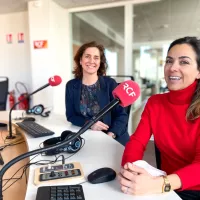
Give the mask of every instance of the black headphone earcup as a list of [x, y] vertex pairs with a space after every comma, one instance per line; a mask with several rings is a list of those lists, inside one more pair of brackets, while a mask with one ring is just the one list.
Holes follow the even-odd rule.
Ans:
[[32, 108], [34, 114], [37, 115], [41, 115], [42, 114], [44, 110], [44, 106], [41, 104], [37, 105]]
[[[43, 142], [44, 149], [46, 147], [50, 147], [49, 146], [57, 144], [61, 142], [61, 138], [59, 137], [55, 137], [48, 139]], [[50, 150], [45, 152], [45, 155], [54, 155], [59, 153], [59, 149], [54, 149], [56, 150]]]
[[49, 117], [50, 111], [48, 111], [40, 114], [42, 115], [40, 116], [45, 117]]
[[[82, 145], [82, 139], [80, 136], [76, 138], [69, 143], [67, 149], [67, 153], [75, 153], [79, 151]], [[75, 133], [71, 131], [67, 130], [65, 131], [63, 131], [61, 135], [61, 141], [70, 139], [70, 137], [72, 137]]]
[[[70, 142], [70, 143], [63, 146], [62, 147], [51, 150], [46, 151], [45, 154], [46, 155], [56, 155], [56, 154], [65, 152], [70, 153], [75, 153], [79, 151], [82, 146], [82, 138], [79, 136]], [[43, 146], [46, 147], [48, 147], [52, 145], [58, 144], [65, 140], [69, 140], [75, 133], [71, 131], [67, 130], [65, 131], [63, 131], [60, 137], [56, 137], [48, 139], [43, 142]]]
[[51, 145], [57, 144], [57, 143], [61, 141], [60, 137], [56, 137], [48, 139], [43, 142], [44, 147]]
[[28, 109], [27, 111], [26, 109], [26, 114], [31, 114], [32, 113], [32, 109]]
[[61, 141], [65, 140], [67, 138], [72, 134], [73, 134], [73, 132], [68, 130], [66, 130], [62, 132], [61, 137]]
[[39, 104], [34, 106], [30, 109], [26, 110], [26, 113], [29, 114], [41, 115], [43, 112], [45, 108], [44, 107], [42, 104]]

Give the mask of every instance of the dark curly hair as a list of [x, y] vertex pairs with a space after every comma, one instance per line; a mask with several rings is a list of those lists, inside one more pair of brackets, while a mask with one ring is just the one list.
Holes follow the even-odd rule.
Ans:
[[[189, 120], [194, 120], [200, 117], [200, 79], [198, 79], [197, 82], [197, 87], [193, 96], [192, 101], [188, 109], [187, 108], [186, 119]], [[170, 49], [176, 45], [186, 44], [190, 45], [193, 49], [196, 55], [197, 68], [200, 72], [200, 40], [195, 37], [191, 37], [187, 36], [189, 37], [180, 38], [172, 42], [169, 47], [168, 51], [169, 53]]]
[[86, 43], [81, 46], [78, 50], [74, 58], [75, 63], [75, 67], [73, 71], [72, 72], [76, 78], [82, 79], [83, 74], [82, 67], [80, 64], [80, 61], [83, 55], [83, 54], [87, 48], [94, 47], [98, 48], [100, 53], [100, 66], [97, 72], [97, 75], [100, 76], [105, 75], [108, 66], [107, 61], [105, 55], [105, 47], [104, 49], [103, 45], [97, 44], [95, 41], [91, 41], [93, 42]]

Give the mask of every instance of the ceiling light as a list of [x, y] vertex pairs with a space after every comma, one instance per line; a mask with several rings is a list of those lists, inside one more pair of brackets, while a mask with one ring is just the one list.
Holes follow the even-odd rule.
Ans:
[[169, 24], [163, 24], [163, 26], [161, 27], [165, 28], [169, 28]]

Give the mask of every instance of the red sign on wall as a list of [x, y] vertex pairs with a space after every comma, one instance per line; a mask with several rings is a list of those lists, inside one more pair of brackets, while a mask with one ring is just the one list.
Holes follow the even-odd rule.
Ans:
[[18, 33], [18, 43], [24, 43], [24, 33]]
[[34, 44], [34, 49], [44, 49], [48, 47], [48, 41], [46, 40], [38, 40], [33, 42]]
[[6, 40], [8, 44], [11, 44], [12, 42], [12, 34], [7, 34], [6, 36]]

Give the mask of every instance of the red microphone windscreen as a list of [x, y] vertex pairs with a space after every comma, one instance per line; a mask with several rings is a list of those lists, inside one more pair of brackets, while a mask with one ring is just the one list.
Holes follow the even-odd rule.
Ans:
[[62, 81], [61, 77], [56, 75], [51, 77], [50, 77], [48, 81], [50, 82], [48, 83], [52, 86], [56, 86], [59, 85]]
[[121, 83], [114, 89], [112, 93], [114, 97], [114, 98], [118, 98], [120, 100], [120, 104], [122, 107], [126, 107], [134, 103], [140, 95], [140, 90], [139, 85], [135, 82], [131, 80], [129, 80]]

